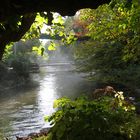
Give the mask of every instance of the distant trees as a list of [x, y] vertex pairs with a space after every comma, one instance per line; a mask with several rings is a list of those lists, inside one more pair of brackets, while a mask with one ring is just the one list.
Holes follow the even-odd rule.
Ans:
[[39, 48], [41, 44], [39, 40], [31, 39], [33, 40], [23, 41], [17, 42], [11, 45], [6, 47], [6, 52], [4, 55], [3, 59], [3, 63], [0, 63], [0, 75], [1, 83], [0, 81], [1, 89], [2, 89], [6, 87], [9, 88], [9, 87], [12, 88], [16, 86], [20, 86], [25, 84], [29, 82], [30, 80], [30, 78], [31, 64], [34, 63], [36, 64], [38, 62], [38, 58], [39, 56], [37, 51], [32, 51], [33, 47]]
[[11, 65], [12, 61], [19, 58], [18, 57], [22, 58], [20, 57], [24, 58], [29, 61], [33, 61], [33, 62], [37, 59], [36, 56], [37, 58], [37, 53], [35, 52], [34, 54], [33, 48], [35, 47], [39, 48], [41, 46], [41, 42], [37, 39], [31, 39], [33, 40], [21, 41], [17, 42], [11, 45], [12, 46], [7, 46], [6, 51], [5, 55], [4, 53], [3, 61], [9, 65]]

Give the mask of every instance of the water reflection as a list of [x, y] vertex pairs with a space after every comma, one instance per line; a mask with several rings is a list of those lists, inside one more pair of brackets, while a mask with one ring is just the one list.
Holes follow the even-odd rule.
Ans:
[[[53, 113], [54, 111], [53, 107], [52, 109], [53, 105], [53, 101], [56, 99], [57, 99], [56, 89], [55, 82], [55, 74], [49, 74], [40, 81], [40, 88], [37, 100], [38, 100], [38, 109], [40, 110], [40, 114], [42, 114], [42, 116], [49, 115]], [[45, 127], [49, 127], [50, 126], [47, 122], [45, 126]]]
[[32, 88], [27, 88], [19, 89], [12, 91], [8, 91], [7, 90], [5, 94], [0, 94], [0, 132], [4, 133], [6, 136], [11, 137], [12, 140], [14, 140], [16, 134], [17, 135], [23, 136], [28, 134], [30, 134], [29, 133], [38, 131], [43, 127], [49, 127], [49, 124], [44, 121], [44, 116], [46, 115], [50, 115], [53, 111], [54, 113], [53, 104], [54, 100], [60, 97], [67, 96], [73, 98], [74, 98], [84, 93], [89, 92], [90, 88], [91, 83], [82, 78], [80, 74], [71, 71], [71, 67], [59, 66], [49, 66], [41, 69], [41, 73], [39, 75], [37, 74], [33, 75], [33, 79], [40, 84], [36, 87]]

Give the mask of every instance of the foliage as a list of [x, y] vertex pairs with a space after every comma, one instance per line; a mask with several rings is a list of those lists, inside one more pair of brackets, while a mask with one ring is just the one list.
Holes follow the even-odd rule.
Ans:
[[56, 50], [56, 44], [53, 42], [52, 41], [48, 47], [48, 50], [51, 51]]
[[[63, 17], [59, 14], [57, 13], [53, 13], [53, 18], [54, 18], [52, 22], [53, 23], [47, 30], [47, 31], [52, 37], [53, 38], [55, 39], [55, 36], [60, 36], [58, 37], [62, 38], [62, 41], [64, 45], [68, 45], [74, 42], [75, 41], [76, 41], [75, 35], [74, 32], [71, 27], [72, 25], [70, 24], [73, 24], [68, 22], [68, 21], [72, 22], [73, 20], [69, 18], [65, 17]], [[55, 50], [55, 44], [53, 43], [51, 43], [49, 49], [51, 50]]]
[[28, 39], [29, 41], [29, 39], [38, 38], [40, 36], [41, 32], [41, 28], [42, 28], [44, 23], [47, 24], [48, 22], [47, 13], [45, 12], [41, 12], [43, 13], [37, 13], [37, 15], [34, 22], [31, 27], [29, 31], [27, 32], [26, 33], [22, 38], [23, 41], [24, 39], [24, 41]]
[[140, 121], [137, 117], [134, 111], [135, 107], [127, 102], [124, 97], [122, 92], [117, 92], [115, 96], [115, 98], [107, 97], [106, 96], [96, 100], [88, 100], [87, 97], [80, 97], [73, 101], [65, 97], [59, 99], [54, 102], [54, 106], [58, 110], [50, 116], [45, 118], [48, 121], [53, 125], [51, 129], [50, 130], [47, 140], [65, 140], [63, 139], [72, 140], [93, 140], [93, 138], [96, 140], [102, 140], [103, 137], [106, 140], [110, 140], [114, 139], [119, 140], [134, 139], [136, 140], [140, 136], [138, 131], [140, 127]]
[[[9, 77], [13, 75], [14, 75], [18, 78], [17, 79], [25, 80], [27, 80], [29, 79], [30, 67], [31, 63], [38, 63], [38, 59], [39, 57], [37, 53], [39, 52], [39, 55], [41, 55], [40, 48], [42, 48], [40, 41], [37, 39], [31, 39], [33, 40], [28, 40], [25, 42], [23, 41], [17, 42], [10, 46], [7, 46], [7, 48], [4, 59], [4, 63], [8, 66], [14, 68], [11, 70], [10, 68], [9, 73]], [[37, 51], [31, 51], [35, 48], [39, 50]], [[43, 54], [45, 58], [45, 55], [46, 53]], [[38, 47], [35, 47], [36, 46]]]
[[139, 68], [140, 56], [139, 58], [140, 50], [140, 35], [139, 37], [140, 31], [139, 25], [140, 21], [140, 13], [139, 6], [137, 1], [133, 1], [133, 3], [129, 3], [125, 0], [120, 1], [114, 0], [108, 5], [103, 5], [95, 10], [90, 10], [86, 9], [82, 11], [80, 16], [81, 20], [85, 20], [90, 19], [89, 23], [88, 28], [89, 29], [88, 34], [93, 39], [86, 42], [75, 45], [75, 57], [80, 70], [85, 71], [91, 72], [93, 71], [97, 73], [93, 78], [106, 82], [111, 82], [120, 83], [128, 86], [132, 86], [132, 82], [134, 87], [139, 87], [140, 75]]
[[10, 43], [10, 44], [6, 46], [5, 53], [3, 59], [4, 62], [7, 63], [8, 63], [8, 60], [9, 62], [12, 58], [13, 57], [20, 54], [21, 56], [21, 54], [24, 55], [30, 53], [31, 53], [32, 49], [32, 48], [35, 44], [36, 46], [40, 46], [40, 44], [39, 40], [35, 39], [31, 39], [33, 40], [28, 40], [24, 42], [25, 41], [21, 41], [14, 43]]
[[83, 36], [87, 36], [86, 35], [88, 31], [87, 25], [88, 27], [89, 23], [89, 20], [88, 22], [83, 20], [81, 20], [79, 16], [75, 15], [73, 22], [73, 25], [72, 25], [75, 35], [79, 37]]
[[24, 42], [25, 41], [20, 41], [15, 43], [11, 46], [7, 46], [7, 50], [5, 50], [9, 53], [5, 53], [5, 60], [3, 60], [7, 63], [9, 64], [7, 65], [11, 65], [11, 62], [16, 59], [18, 59], [18, 55], [20, 58], [21, 56], [27, 58], [28, 60], [28, 61], [32, 62], [37, 63], [37, 60], [40, 54], [41, 57], [41, 55], [45, 57], [46, 57], [47, 54], [43, 51], [43, 55], [41, 49], [43, 48], [41, 42], [37, 39], [31, 39], [33, 40], [28, 40]]
[[9, 43], [11, 44], [6, 45], [5, 52], [3, 56], [3, 61], [5, 62], [12, 53], [12, 49], [11, 49], [13, 45], [13, 43]]

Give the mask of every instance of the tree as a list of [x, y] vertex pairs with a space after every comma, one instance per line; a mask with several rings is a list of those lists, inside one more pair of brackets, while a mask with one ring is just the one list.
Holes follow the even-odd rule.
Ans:
[[[88, 17], [88, 20], [91, 16], [93, 20], [88, 26], [89, 30], [88, 35], [92, 37], [92, 41], [82, 43], [78, 46], [75, 47], [75, 55], [80, 63], [80, 69], [85, 71], [92, 72], [96, 72], [96, 75], [93, 75], [92, 79], [93, 78], [100, 81], [108, 83], [120, 83], [131, 88], [138, 88], [140, 79], [140, 51], [139, 47], [140, 41], [140, 9], [139, 2], [135, 0], [132, 1], [131, 5], [128, 5], [127, 0], [120, 1], [120, 3], [112, 3], [119, 0], [113, 0], [110, 5], [104, 5], [100, 6], [96, 9], [89, 12], [83, 12], [83, 18], [85, 21]], [[91, 74], [90, 77], [91, 79]]]
[[[65, 2], [62, 0], [47, 0], [49, 1], [43, 0], [2, 0], [0, 4], [0, 59], [1, 61], [5, 48], [5, 47], [8, 43], [17, 41], [21, 39], [30, 28], [31, 26], [34, 22], [36, 17], [36, 13], [39, 12], [41, 16], [46, 17], [46, 15], [50, 21], [52, 20], [52, 16], [51, 12], [57, 12], [61, 14], [62, 16], [67, 15], [74, 15], [76, 11], [77, 11], [82, 8], [88, 8], [86, 7], [92, 8], [96, 8], [100, 5], [105, 3], [109, 3], [111, 1], [109, 0], [103, 0], [105, 1], [99, 0], [94, 0], [96, 1], [91, 0], [85, 1], [87, 0], [82, 1], [78, 0], [67, 0], [67, 2]], [[47, 12], [47, 16], [45, 12]]]

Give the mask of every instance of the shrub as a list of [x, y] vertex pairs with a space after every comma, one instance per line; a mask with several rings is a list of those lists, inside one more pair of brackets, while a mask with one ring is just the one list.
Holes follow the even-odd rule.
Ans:
[[80, 97], [73, 101], [65, 97], [59, 99], [54, 102], [54, 106], [58, 110], [50, 116], [45, 118], [48, 121], [53, 125], [48, 135], [47, 140], [102, 140], [125, 140], [130, 139], [137, 140], [140, 136], [139, 131], [138, 133], [140, 126], [140, 120], [135, 113], [134, 109], [135, 107], [127, 101], [125, 99], [122, 92], [117, 92], [115, 96], [115, 98], [109, 97], [106, 96], [99, 99], [89, 101], [87, 97]]

